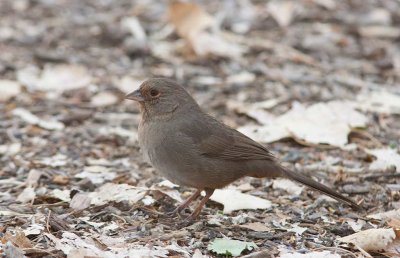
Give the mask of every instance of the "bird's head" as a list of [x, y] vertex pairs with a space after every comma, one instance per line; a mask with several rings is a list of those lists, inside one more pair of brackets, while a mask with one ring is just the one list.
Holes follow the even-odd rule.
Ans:
[[150, 117], [163, 116], [173, 113], [176, 110], [180, 108], [186, 108], [190, 106], [198, 106], [194, 100], [185, 89], [174, 81], [169, 79], [163, 78], [153, 78], [149, 79], [142, 83], [138, 90], [133, 91], [133, 92], [126, 95], [125, 98], [139, 102], [141, 109], [142, 114]]

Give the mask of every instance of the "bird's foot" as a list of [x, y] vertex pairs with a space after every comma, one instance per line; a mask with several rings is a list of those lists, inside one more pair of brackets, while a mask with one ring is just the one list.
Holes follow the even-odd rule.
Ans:
[[188, 216], [188, 217], [184, 219], [184, 220], [179, 223], [179, 226], [182, 227], [186, 227], [191, 225], [196, 222], [196, 219], [192, 218], [192, 216]]
[[169, 212], [167, 212], [165, 213], [166, 217], [173, 218], [179, 216], [180, 218], [180, 215], [182, 211], [182, 210], [179, 209], [179, 207]]

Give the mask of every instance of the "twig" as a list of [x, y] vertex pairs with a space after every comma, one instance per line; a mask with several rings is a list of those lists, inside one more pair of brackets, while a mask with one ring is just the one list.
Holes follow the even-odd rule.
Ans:
[[49, 211], [46, 222], [46, 228], [49, 233], [51, 233], [50, 230], [49, 222], [50, 220], [51, 210], [49, 210]]

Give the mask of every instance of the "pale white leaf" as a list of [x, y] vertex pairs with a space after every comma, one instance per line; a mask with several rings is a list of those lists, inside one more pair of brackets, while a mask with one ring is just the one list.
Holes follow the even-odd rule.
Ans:
[[267, 7], [269, 12], [274, 19], [278, 24], [278, 25], [282, 27], [286, 27], [290, 24], [294, 17], [295, 11], [295, 6], [294, 2], [290, 1], [276, 0], [272, 1], [269, 1]]
[[92, 183], [97, 184], [101, 184], [105, 182], [105, 181], [109, 181], [113, 180], [116, 176], [116, 173], [111, 171], [110, 168], [102, 166], [86, 166], [83, 171], [75, 175], [76, 178], [88, 178]]
[[62, 167], [68, 164], [68, 158], [66, 155], [58, 153], [58, 154], [55, 155], [51, 157], [47, 157], [37, 160], [33, 161], [38, 164], [44, 165], [55, 168], [58, 167]]
[[394, 209], [389, 211], [372, 214], [371, 214], [366, 217], [379, 220], [398, 219], [400, 220], [400, 209]]
[[75, 210], [83, 210], [89, 207], [91, 203], [91, 199], [87, 193], [76, 193], [70, 201], [70, 207]]
[[0, 145], [0, 154], [10, 156], [12, 156], [20, 152], [21, 148], [21, 143], [12, 143], [8, 145]]
[[371, 24], [380, 25], [389, 25], [392, 23], [392, 19], [391, 14], [389, 10], [385, 8], [378, 8], [374, 9], [366, 15], [364, 19], [363, 18], [364, 24], [366, 24], [373, 25]]
[[378, 251], [383, 250], [391, 243], [392, 243], [396, 236], [395, 231], [391, 228], [386, 229], [380, 228], [378, 229], [370, 229], [355, 233], [351, 235], [344, 237], [338, 239], [342, 242], [352, 243], [366, 251]]
[[95, 107], [103, 107], [113, 105], [117, 103], [118, 101], [118, 97], [112, 93], [107, 91], [103, 92], [101, 92], [92, 97], [91, 101], [91, 105]]
[[141, 200], [147, 193], [148, 189], [136, 187], [125, 184], [119, 184], [107, 183], [99, 188], [98, 191], [89, 194], [89, 197], [92, 199], [91, 204], [96, 205], [102, 205], [112, 201], [119, 202], [124, 201], [128, 201], [131, 205]]
[[198, 5], [194, 3], [185, 3], [176, 1], [171, 3], [169, 7], [169, 20], [174, 26], [177, 32], [181, 37], [188, 38], [195, 36], [215, 24], [214, 18], [210, 15], [202, 8]]
[[369, 168], [372, 170], [383, 170], [388, 168], [392, 166], [394, 166], [398, 169], [400, 169], [400, 156], [396, 150], [387, 148], [385, 149], [378, 149], [366, 150], [367, 153], [376, 157], [376, 160], [375, 160], [371, 163]]
[[247, 84], [251, 83], [255, 80], [256, 76], [252, 73], [246, 71], [231, 75], [226, 78], [226, 82], [229, 84]]
[[87, 250], [89, 252], [84, 254], [87, 254], [85, 255], [98, 256], [103, 257], [103, 251], [98, 248], [94, 245], [90, 244], [86, 242], [81, 238], [75, 234], [70, 232], [63, 232], [62, 237], [62, 239], [59, 239], [53, 235], [49, 233], [44, 233], [44, 235], [50, 239], [54, 244], [55, 242], [55, 248], [62, 251], [63, 253], [67, 255], [71, 252], [75, 250], [78, 250], [82, 248]]
[[133, 16], [129, 16], [131, 17], [124, 17], [121, 21], [121, 26], [126, 29], [131, 33], [134, 38], [142, 42], [146, 41], [146, 35], [145, 31], [140, 23], [140, 22], [137, 17]]
[[332, 101], [325, 103], [317, 103], [310, 106], [306, 107], [299, 103], [294, 103], [292, 109], [265, 125], [261, 126], [245, 126], [238, 129], [238, 130], [257, 141], [270, 142], [289, 137], [295, 137], [309, 143], [318, 144], [324, 143], [335, 146], [344, 147], [348, 141], [348, 135], [353, 127], [365, 127], [368, 118], [355, 110], [349, 102], [341, 101]]
[[180, 186], [176, 184], [175, 184], [168, 180], [164, 180], [156, 184], [159, 185], [157, 186], [170, 188], [173, 189], [171, 188], [176, 188]]
[[294, 232], [297, 234], [295, 235], [301, 236], [307, 229], [308, 228], [298, 226], [297, 222], [296, 224], [293, 224], [293, 227], [287, 231]]
[[192, 258], [209, 258], [209, 256], [205, 255], [203, 255], [201, 251], [198, 249], [196, 249], [193, 254]]
[[224, 205], [223, 213], [231, 213], [232, 211], [246, 209], [267, 209], [272, 206], [270, 201], [254, 196], [247, 194], [241, 193], [240, 191], [232, 189], [217, 189], [213, 194], [210, 199]]
[[278, 140], [290, 137], [290, 135], [286, 128], [283, 125], [273, 122], [263, 126], [253, 125], [248, 125], [237, 128], [239, 129], [237, 130], [246, 135], [254, 140], [258, 142], [271, 142], [278, 141]]
[[71, 201], [70, 195], [71, 191], [66, 189], [65, 190], [55, 189], [50, 192], [50, 195], [63, 201], [67, 202]]
[[214, 31], [210, 32], [205, 30], [216, 25], [215, 21], [212, 16], [211, 16], [198, 5], [193, 3], [172, 2], [169, 7], [169, 17], [171, 24], [173, 24], [178, 34], [187, 41], [198, 56], [202, 56], [210, 54], [214, 55], [234, 58], [238, 58], [245, 52], [245, 48], [224, 38], [222, 34]]
[[140, 246], [136, 247], [128, 248], [112, 248], [111, 251], [106, 252], [108, 258], [117, 258], [136, 257], [168, 257], [169, 251], [166, 249], [155, 246], [154, 249], [150, 249], [146, 247]]
[[348, 218], [347, 217], [346, 221], [355, 232], [360, 232], [362, 228], [366, 223], [366, 221], [364, 220], [359, 219], [355, 220]]
[[148, 195], [144, 197], [141, 201], [142, 201], [144, 205], [148, 206], [154, 204], [156, 200], [152, 197]]
[[21, 91], [21, 86], [18, 82], [9, 80], [0, 80], [0, 102], [2, 101], [6, 101], [11, 98], [17, 96]]
[[33, 187], [27, 187], [18, 195], [17, 200], [18, 201], [23, 203], [27, 203], [32, 201], [36, 196], [36, 195], [35, 191]]
[[341, 256], [340, 255], [336, 253], [332, 253], [328, 251], [312, 251], [314, 252], [304, 253], [285, 253], [280, 255], [279, 257], [282, 258], [341, 258]]
[[43, 172], [39, 170], [35, 169], [31, 169], [28, 174], [27, 179], [26, 181], [28, 186], [36, 186], [40, 178], [43, 174]]
[[304, 188], [304, 187], [299, 185], [291, 180], [283, 178], [281, 178], [273, 180], [272, 187], [275, 189], [282, 189], [291, 194], [296, 196], [300, 195]]
[[335, 9], [336, 5], [336, 1], [332, 0], [314, 0], [315, 3], [329, 10]]
[[134, 130], [128, 130], [121, 127], [113, 127], [109, 126], [111, 127], [101, 127], [98, 129], [98, 133], [99, 133], [102, 135], [117, 135], [121, 137], [128, 138], [132, 141], [137, 141], [138, 137], [137, 132]]
[[373, 25], [372, 25], [368, 26], [364, 26], [359, 28], [358, 30], [360, 34], [362, 37], [371, 38], [387, 38], [391, 39], [398, 38], [400, 35], [400, 29], [396, 26]]
[[[218, 56], [226, 57], [231, 58], [240, 58], [245, 51], [246, 51], [245, 47], [239, 45], [229, 41], [225, 39], [222, 35], [218, 34], [214, 34], [207, 32], [201, 32], [189, 38], [189, 41], [195, 53], [200, 56], [204, 56], [210, 54]], [[248, 80], [248, 78], [245, 79]]]
[[157, 188], [157, 187], [155, 188], [153, 187], [149, 189], [154, 190], [155, 190], [159, 191], [164, 194], [177, 201], [177, 202], [181, 202], [183, 201], [179, 192], [176, 190], [170, 189], [172, 190], [161, 189], [163, 188]]
[[24, 236], [34, 235], [38, 235], [42, 233], [44, 229], [44, 227], [43, 225], [34, 223], [35, 224], [30, 224], [27, 228], [23, 230], [23, 233], [26, 235]]
[[118, 88], [124, 93], [127, 94], [136, 90], [139, 89], [140, 86], [144, 80], [130, 76], [124, 76], [123, 78], [116, 82], [115, 83]]
[[90, 217], [80, 217], [79, 219], [92, 226], [97, 229], [98, 229], [106, 224], [106, 222], [98, 222], [92, 221], [91, 222]]
[[380, 90], [382, 91], [373, 91], [363, 94], [359, 95], [357, 98], [357, 102], [355, 102], [356, 107], [362, 110], [379, 113], [390, 114], [400, 114], [400, 96], [386, 91]]
[[103, 227], [102, 230], [103, 233], [108, 234], [112, 232], [115, 232], [118, 228], [119, 230], [119, 226], [114, 222], [112, 222], [106, 226]]
[[61, 93], [65, 91], [70, 90], [76, 89], [88, 86], [91, 82], [92, 78], [88, 71], [85, 67], [79, 65], [69, 64], [61, 64], [53, 66], [47, 65], [42, 72], [35, 85], [34, 84], [34, 89], [38, 90], [47, 91], [52, 91]]
[[12, 111], [12, 115], [19, 117], [27, 123], [30, 124], [36, 125], [45, 129], [50, 130], [61, 130], [64, 128], [64, 124], [55, 120], [48, 120], [42, 119], [37, 116], [33, 114], [29, 111], [25, 109], [21, 108], [17, 108]]

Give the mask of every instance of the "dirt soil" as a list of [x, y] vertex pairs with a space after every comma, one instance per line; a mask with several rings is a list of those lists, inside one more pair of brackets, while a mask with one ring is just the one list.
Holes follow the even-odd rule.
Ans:
[[[364, 211], [356, 211], [347, 206], [323, 197], [317, 192], [305, 188], [299, 196], [273, 186], [273, 180], [244, 178], [233, 184], [244, 192], [273, 202], [269, 209], [239, 210], [223, 215], [223, 205], [211, 200], [193, 225], [185, 226], [179, 224], [192, 210], [187, 208], [181, 218], [166, 218], [163, 214], [178, 205], [178, 201], [170, 196], [178, 191], [181, 198], [187, 198], [194, 190], [186, 187], [171, 188], [159, 185], [164, 179], [143, 159], [137, 141], [139, 110], [135, 103], [124, 100], [124, 95], [148, 77], [170, 77], [184, 85], [205, 111], [234, 128], [259, 124], [255, 119], [230, 104], [235, 103], [245, 110], [247, 104], [273, 99], [280, 100], [267, 111], [278, 117], [291, 108], [294, 102], [310, 105], [335, 100], [354, 100], [363, 93], [378, 89], [400, 95], [400, 1], [357, 0], [349, 1], [305, 0], [289, 2], [292, 6], [278, 5], [276, 12], [271, 1], [196, 1], [217, 23], [225, 38], [246, 50], [237, 57], [231, 53], [201, 55], [192, 49], [190, 40], [175, 32], [168, 18], [168, 1], [103, 0], [99, 1], [3, 0], [0, 4], [0, 79], [14, 82], [22, 87], [14, 97], [0, 99], [0, 236], [4, 248], [11, 241], [7, 255], [35, 257], [66, 257], [68, 244], [72, 248], [68, 257], [83, 257], [82, 245], [77, 239], [61, 243], [66, 231], [84, 240], [97, 250], [107, 251], [110, 245], [139, 250], [152, 250], [147, 257], [192, 257], [196, 249], [210, 257], [218, 256], [207, 247], [214, 239], [223, 237], [255, 243], [258, 247], [254, 252], [265, 251], [258, 257], [276, 257], [284, 250], [304, 253], [325, 250], [347, 257], [363, 255], [356, 247], [338, 242], [338, 238], [355, 233], [358, 224], [360, 230], [387, 226], [386, 221], [367, 218], [366, 215], [400, 208], [399, 168], [369, 169], [376, 157], [364, 150], [390, 147], [398, 151], [400, 144], [400, 115], [363, 111], [368, 121], [365, 127], [351, 132], [347, 137], [352, 149], [288, 139], [265, 143], [284, 164], [309, 175], [353, 199], [363, 207]], [[86, 196], [110, 183], [149, 188], [156, 186], [165, 190], [148, 190], [142, 201], [112, 200], [104, 204], [85, 205]], [[51, 75], [38, 83], [37, 78], [47, 69]], [[29, 112], [43, 121], [35, 120], [15, 111]], [[267, 229], [252, 230], [242, 225], [261, 225]], [[370, 255], [381, 258], [383, 252], [371, 251]], [[146, 257], [145, 253], [131, 254], [125, 257]], [[69, 87], [77, 84], [78, 77], [83, 87]], [[214, 34], [213, 28], [205, 31]], [[81, 194], [82, 199], [72, 197]]]

